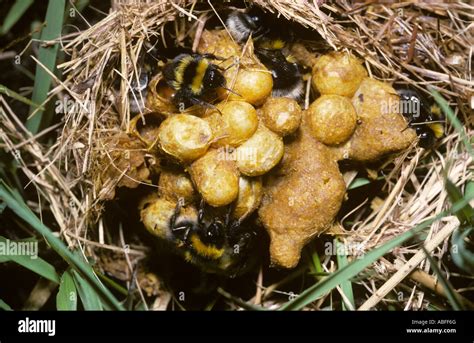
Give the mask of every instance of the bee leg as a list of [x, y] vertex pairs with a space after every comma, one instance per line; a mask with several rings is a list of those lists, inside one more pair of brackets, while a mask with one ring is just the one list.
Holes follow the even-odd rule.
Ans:
[[224, 72], [228, 70], [238, 64], [239, 64], [239, 62], [235, 62], [233, 63], [227, 67], [225, 68], [224, 69], [219, 67], [219, 69], [220, 69]]
[[225, 60], [227, 60], [221, 57], [219, 57], [213, 54], [207, 53], [201, 55], [202, 57], [207, 59], [223, 61]]
[[222, 88], [228, 91], [229, 92], [234, 94], [240, 97], [242, 96], [238, 93], [227, 87], [223, 86]]
[[228, 233], [229, 241], [234, 242], [239, 242], [240, 239], [242, 235], [242, 230], [241, 221], [239, 218], [238, 220], [234, 220], [231, 224], [227, 226], [228, 228]]
[[186, 222], [180, 223], [178, 227], [176, 222], [179, 216], [183, 203], [182, 199], [180, 197], [180, 199], [177, 203], [173, 214], [170, 219], [169, 225], [172, 232], [178, 239], [186, 243], [188, 243], [188, 237], [190, 232], [193, 227], [192, 223]]
[[202, 198], [200, 202], [200, 203], [198, 211], [198, 222], [199, 226], [203, 226], [204, 222], [203, 223], [205, 208], [205, 202], [203, 198]]
[[176, 221], [180, 213], [181, 209], [182, 206], [181, 201], [178, 201], [175, 208], [173, 215], [170, 218], [170, 220], [169, 225], [172, 231], [176, 231]]
[[409, 128], [412, 128], [413, 119], [409, 120], [406, 127], [401, 131], [402, 133]]
[[183, 203], [181, 199], [179, 199], [177, 203], [173, 214], [170, 219], [169, 225], [171, 230], [174, 234], [180, 234], [181, 230], [185, 230], [184, 239], [185, 241], [189, 232], [189, 228], [188, 225], [184, 224], [184, 225], [177, 226], [176, 222], [180, 214]]
[[[221, 61], [218, 66], [217, 64], [216, 66], [220, 71], [224, 72], [235, 66], [240, 64], [240, 60], [239, 57], [231, 56], [230, 57], [223, 59], [221, 59]], [[226, 61], [230, 59], [234, 59], [233, 63], [228, 66], [225, 68], [224, 68], [219, 65]]]
[[240, 236], [240, 240], [239, 242], [240, 246], [245, 247], [247, 247], [252, 241], [255, 238], [256, 234], [254, 231], [249, 231], [251, 232], [246, 232]]
[[183, 241], [187, 243], [185, 244], [189, 244], [188, 239], [188, 238], [190, 231], [190, 227], [187, 227], [183, 236]]
[[234, 208], [235, 207], [231, 205], [233, 204], [229, 205], [228, 204], [228, 208], [225, 216], [225, 226], [228, 227], [231, 222], [231, 215]]
[[218, 111], [222, 116], [222, 113], [216, 106], [212, 104], [202, 100], [198, 98], [192, 97], [194, 98], [190, 98], [190, 102], [193, 104], [203, 106], [203, 107], [212, 109]]

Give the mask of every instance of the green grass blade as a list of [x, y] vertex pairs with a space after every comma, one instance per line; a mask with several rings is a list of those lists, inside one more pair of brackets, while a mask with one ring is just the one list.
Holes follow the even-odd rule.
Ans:
[[474, 196], [474, 181], [471, 181], [467, 183], [465, 189], [465, 194], [467, 197], [471, 197]]
[[424, 250], [426, 258], [429, 260], [431, 269], [436, 273], [441, 284], [445, 291], [447, 298], [454, 310], [460, 311], [464, 309], [458, 298], [457, 293], [454, 289], [450, 282], [445, 278], [438, 266], [437, 263], [431, 256], [424, 246], [422, 246], [423, 251]]
[[[474, 210], [466, 200], [466, 205], [454, 212], [460, 221], [460, 226], [453, 234], [451, 238], [451, 255], [455, 264], [467, 273], [474, 274], [474, 256], [472, 244], [472, 237], [474, 234]], [[470, 182], [466, 185], [465, 194], [464, 196], [459, 188], [454, 185], [447, 177], [445, 182], [449, 200], [453, 203], [468, 199], [474, 197], [474, 190], [473, 188], [474, 182]]]
[[3, 310], [8, 311], [12, 311], [12, 308], [1, 299], [0, 300], [0, 309]]
[[[464, 207], [457, 211], [455, 213], [459, 220], [461, 224], [461, 226], [469, 224], [469, 225], [474, 226], [474, 210], [468, 202]], [[460, 201], [464, 199], [464, 197], [460, 189], [446, 177], [445, 184], [445, 188], [448, 194], [449, 200], [450, 198], [451, 203], [455, 203]]]
[[93, 272], [90, 266], [81, 259], [74, 255], [59, 238], [56, 237], [51, 230], [42, 223], [39, 219], [28, 207], [24, 202], [16, 198], [13, 191], [0, 178], [0, 197], [15, 214], [26, 222], [41, 235], [45, 238], [51, 247], [72, 267], [82, 275], [97, 292], [102, 297], [104, 306], [107, 305], [108, 308], [119, 310], [123, 310], [124, 309], [122, 305], [108, 289], [104, 286]]
[[71, 270], [66, 270], [63, 274], [61, 278], [59, 289], [58, 293], [56, 297], [56, 302], [57, 310], [74, 311], [77, 309], [77, 293], [73, 277], [72, 278]]
[[81, 12], [88, 6], [90, 1], [88, 0], [80, 0], [78, 1], [77, 1], [76, 5], [76, 9], [80, 12]]
[[[334, 242], [337, 253], [337, 259], [338, 269], [343, 268], [349, 264], [347, 259], [347, 255], [345, 253], [345, 246], [335, 237]], [[347, 280], [341, 283], [341, 288], [344, 294], [352, 306], [352, 308], [355, 308], [355, 304], [352, 287], [351, 281]], [[343, 300], [342, 305], [342, 309], [347, 311], [346, 305]]]
[[110, 278], [104, 275], [98, 271], [94, 269], [94, 272], [103, 282], [111, 287], [120, 293], [125, 296], [128, 296], [129, 294], [128, 290]]
[[10, 30], [18, 21], [33, 3], [33, 0], [16, 0], [6, 16], [3, 25], [1, 26], [0, 33], [2, 35], [10, 31]]
[[[474, 275], [474, 250], [471, 242], [471, 248], [468, 247], [468, 237], [474, 236], [474, 227], [469, 227], [471, 228], [458, 229], [454, 231], [451, 240], [451, 248], [450, 250], [453, 261], [459, 268], [472, 275]], [[472, 243], [472, 237], [471, 240]]]
[[75, 3], [69, 2], [66, 6], [66, 13], [67, 13], [72, 17], [76, 16], [76, 11], [79, 12], [83, 12], [89, 5], [90, 1], [88, 0], [78, 0], [74, 2]]
[[32, 102], [30, 99], [26, 98], [19, 94], [11, 90], [5, 86], [0, 84], [0, 94], [3, 94], [11, 98], [19, 101], [34, 108], [38, 108], [38, 107], [43, 110], [45, 109], [41, 106]]
[[73, 276], [74, 282], [80, 298], [85, 310], [104, 310], [100, 299], [96, 292], [82, 276], [75, 271], [72, 272]]
[[[41, 34], [41, 42], [50, 41], [60, 37], [63, 25], [65, 6], [65, 0], [50, 0], [48, 6], [46, 16], [46, 25]], [[37, 64], [36, 69], [34, 86], [32, 98], [33, 103], [43, 104], [47, 97], [51, 85], [52, 79], [50, 75], [41, 66]], [[39, 50], [38, 59], [47, 69], [54, 73], [56, 66], [56, 61], [58, 50], [58, 43], [50, 46], [41, 46]], [[29, 118], [26, 124], [27, 128], [33, 133], [37, 133], [42, 124], [46, 126], [50, 123], [42, 123], [43, 119], [43, 111], [37, 111], [33, 117]], [[34, 112], [37, 108], [31, 107], [30, 110], [30, 114]]]
[[[9, 251], [1, 251], [3, 250], [0, 246], [0, 262], [14, 262], [53, 282], [59, 283], [59, 276], [53, 266], [44, 260], [37, 256], [37, 250], [33, 255], [8, 254]], [[37, 242], [29, 241], [15, 241], [9, 240], [2, 236], [0, 236], [0, 240], [1, 246], [6, 248], [9, 245], [18, 247], [22, 245], [26, 246], [26, 244], [35, 243], [37, 244]]]
[[467, 137], [463, 126], [452, 110], [449, 105], [443, 97], [436, 90], [432, 89], [431, 93], [435, 100], [439, 105], [446, 116], [450, 122], [459, 134], [466, 149], [474, 159], [474, 151]]
[[[315, 275], [324, 273], [320, 259], [317, 251], [315, 247], [311, 255], [311, 260], [312, 264], [311, 265], [311, 269], [314, 273]], [[317, 275], [316, 278], [318, 279]]]
[[250, 311], [263, 311], [267, 310], [264, 307], [246, 302], [239, 298], [232, 295], [226, 291], [219, 287], [216, 291], [225, 298], [232, 301], [243, 308]]
[[360, 187], [361, 187], [370, 183], [370, 180], [366, 178], [355, 178], [350, 184], [348, 188], [348, 190], [354, 189]]

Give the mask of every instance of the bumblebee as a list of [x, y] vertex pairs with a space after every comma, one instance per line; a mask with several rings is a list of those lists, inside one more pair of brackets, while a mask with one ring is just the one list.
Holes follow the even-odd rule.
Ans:
[[230, 13], [226, 21], [226, 25], [233, 38], [240, 43], [246, 41], [251, 33], [254, 37], [255, 47], [255, 53], [261, 62], [272, 72], [273, 82], [273, 86], [272, 97], [288, 97], [297, 100], [301, 99], [304, 92], [304, 86], [301, 73], [300, 68], [294, 59], [289, 55], [288, 48], [289, 42], [293, 41], [293, 32], [285, 26], [284, 32], [276, 25], [270, 22], [258, 8], [253, 7], [244, 12], [236, 10]]
[[[271, 48], [268, 46], [263, 46], [268, 43], [272, 44], [280, 38], [279, 43], [283, 43], [292, 40], [293, 36], [293, 31], [288, 27], [288, 23], [283, 23], [283, 20], [279, 20], [277, 25], [274, 17], [266, 15], [261, 9], [255, 6], [251, 6], [250, 8], [243, 10], [235, 10], [231, 12], [228, 15], [225, 22], [227, 29], [233, 38], [239, 43], [243, 43], [252, 35], [253, 40], [259, 43], [262, 48]], [[283, 47], [270, 47], [273, 49], [280, 49]]]
[[251, 7], [245, 11], [240, 11], [236, 10], [231, 12], [227, 17], [225, 23], [227, 28], [231, 35], [238, 43], [242, 43], [246, 41], [250, 36], [250, 35], [254, 36], [263, 30], [263, 15], [262, 11], [255, 7]]
[[207, 107], [215, 107], [205, 100], [215, 95], [215, 91], [219, 88], [226, 88], [226, 81], [222, 73], [222, 69], [217, 65], [210, 61], [220, 59], [212, 55], [188, 54], [180, 54], [164, 66], [163, 75], [168, 85], [176, 91], [171, 101], [180, 109], [188, 108], [193, 105], [201, 105]]
[[419, 146], [428, 149], [432, 148], [438, 139], [442, 138], [444, 134], [444, 118], [438, 105], [434, 104], [430, 104], [426, 98], [413, 89], [403, 88], [398, 88], [397, 91], [400, 97], [400, 104], [399, 108], [404, 117], [409, 121], [409, 126], [415, 130], [419, 138]]
[[273, 84], [272, 97], [285, 97], [292, 98], [296, 100], [301, 100], [302, 96], [304, 93], [304, 85], [299, 66], [291, 56], [285, 56], [281, 49], [259, 49], [254, 50], [260, 61], [272, 72]]
[[234, 276], [240, 274], [248, 269], [254, 260], [251, 256], [250, 252], [255, 245], [257, 234], [254, 230], [244, 224], [245, 219], [231, 219], [231, 206], [224, 219], [215, 216], [210, 220], [205, 220], [206, 208], [206, 204], [201, 200], [197, 218], [184, 218], [180, 215], [181, 211], [181, 205], [178, 201], [175, 210], [169, 221], [169, 227], [174, 238], [177, 249], [184, 257], [187, 261], [199, 266], [207, 272], [219, 273]]

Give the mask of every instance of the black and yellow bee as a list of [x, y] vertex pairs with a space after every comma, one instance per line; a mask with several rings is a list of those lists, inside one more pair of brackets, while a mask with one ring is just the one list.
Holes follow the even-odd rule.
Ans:
[[202, 200], [198, 212], [197, 220], [180, 217], [181, 207], [179, 201], [174, 213], [170, 220], [169, 226], [175, 241], [178, 250], [184, 257], [187, 261], [196, 265], [208, 272], [218, 273], [233, 276], [240, 274], [248, 269], [255, 260], [251, 256], [250, 252], [255, 245], [257, 234], [254, 230], [244, 224], [245, 220], [239, 220], [231, 219], [230, 207], [228, 212], [223, 219], [218, 217], [214, 217], [210, 220], [205, 219], [206, 204]]
[[273, 82], [273, 86], [272, 97], [288, 97], [296, 100], [300, 100], [304, 92], [304, 85], [300, 68], [297, 62], [289, 52], [289, 48], [293, 38], [290, 30], [288, 30], [285, 35], [277, 31], [271, 31], [266, 35], [259, 38], [256, 42], [255, 52], [260, 61], [272, 72]]
[[440, 107], [435, 104], [429, 104], [428, 100], [418, 92], [412, 89], [406, 88], [398, 88], [397, 91], [400, 97], [400, 111], [409, 122], [409, 126], [415, 130], [419, 138], [419, 146], [428, 149], [432, 148], [438, 139], [442, 138], [444, 134], [444, 119]]
[[245, 42], [251, 34], [254, 40], [255, 52], [260, 61], [272, 72], [273, 82], [273, 86], [272, 97], [289, 97], [298, 100], [300, 100], [304, 92], [304, 86], [299, 66], [289, 53], [289, 44], [293, 39], [292, 31], [286, 24], [284, 31], [273, 20], [269, 20], [261, 10], [255, 7], [252, 7], [244, 11], [233, 10], [228, 16], [226, 22], [227, 29], [235, 40], [240, 43]]
[[273, 84], [272, 97], [289, 97], [299, 101], [304, 93], [304, 85], [301, 73], [300, 68], [294, 59], [289, 55], [286, 57], [280, 49], [262, 49], [260, 48], [255, 50], [255, 52], [260, 61], [272, 72]]
[[165, 65], [163, 72], [164, 77], [168, 85], [176, 91], [171, 101], [180, 109], [184, 109], [193, 105], [201, 105], [207, 107], [215, 107], [207, 101], [215, 95], [215, 91], [219, 88], [226, 88], [226, 80], [222, 73], [222, 69], [217, 65], [210, 61], [219, 59], [215, 56], [211, 55], [189, 54], [181, 54]]

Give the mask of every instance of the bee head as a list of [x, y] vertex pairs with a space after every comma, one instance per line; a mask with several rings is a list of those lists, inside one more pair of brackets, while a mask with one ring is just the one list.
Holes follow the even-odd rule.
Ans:
[[415, 122], [419, 122], [423, 120], [426, 115], [427, 106], [426, 105], [426, 99], [420, 94], [415, 90], [404, 88], [396, 89], [396, 90], [400, 97], [400, 110], [402, 115], [411, 120]]
[[436, 140], [434, 133], [430, 130], [423, 130], [419, 135], [419, 145], [424, 148], [426, 149], [430, 149], [435, 144]]
[[225, 236], [224, 234], [226, 229], [223, 223], [214, 219], [211, 224], [206, 228], [198, 231], [198, 233], [202, 242], [207, 245], [212, 245], [216, 247], [222, 247], [225, 243]]
[[208, 88], [213, 89], [214, 89], [225, 86], [226, 82], [225, 78], [222, 74], [217, 68], [216, 66], [210, 65], [210, 66], [206, 71], [203, 82]]
[[196, 231], [191, 233], [188, 239], [188, 245], [192, 248], [188, 252], [189, 258], [194, 257], [195, 259], [214, 260], [218, 260], [222, 258], [225, 252], [224, 243], [225, 245], [225, 239], [224, 232], [225, 228], [221, 222], [214, 221], [207, 227], [200, 226]]
[[262, 25], [263, 21], [262, 12], [258, 8], [254, 7], [247, 12], [246, 19], [248, 26], [254, 30], [259, 30]]

